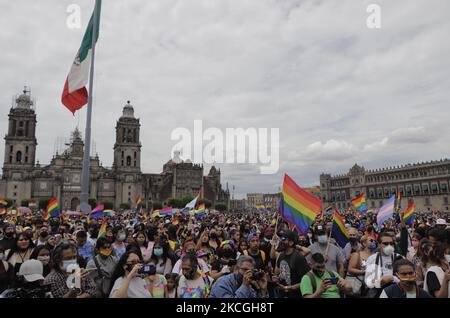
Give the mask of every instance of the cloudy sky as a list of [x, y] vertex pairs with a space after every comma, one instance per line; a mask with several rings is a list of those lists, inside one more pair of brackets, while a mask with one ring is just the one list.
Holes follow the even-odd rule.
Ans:
[[[169, 138], [176, 127], [193, 128], [193, 120], [202, 119], [204, 128], [280, 128], [280, 169], [276, 175], [260, 175], [259, 165], [220, 164], [223, 184], [236, 185], [236, 198], [248, 192], [276, 192], [286, 171], [302, 186], [318, 185], [320, 172], [345, 173], [356, 162], [369, 169], [449, 157], [450, 79], [450, 1], [446, 0], [343, 0], [337, 1], [301, 0], [103, 0], [100, 37], [97, 47], [92, 137], [104, 166], [112, 166], [115, 124], [127, 100], [131, 100], [136, 116], [141, 119], [142, 167], [143, 172], [160, 172], [176, 142]], [[93, 1], [42, 0], [38, 1], [20, 0], [12, 1], [0, 0], [0, 134], [7, 132], [7, 117], [13, 96], [29, 85], [37, 102], [38, 125], [37, 132], [38, 143], [37, 158], [41, 163], [49, 163], [54, 151], [57, 137], [67, 138], [77, 125], [84, 131], [85, 109], [74, 117], [60, 104], [60, 96], [66, 76], [78, 48], [93, 7]], [[381, 29], [370, 29], [366, 27], [367, 7], [371, 2], [381, 5]], [[66, 25], [69, 4], [78, 4], [81, 8], [81, 29], [69, 29]], [[0, 163], [4, 157], [4, 141], [0, 145]]]

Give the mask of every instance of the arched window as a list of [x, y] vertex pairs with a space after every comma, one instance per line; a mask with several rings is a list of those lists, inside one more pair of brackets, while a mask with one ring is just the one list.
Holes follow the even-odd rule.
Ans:
[[21, 151], [18, 151], [16, 154], [16, 161], [17, 163], [21, 163], [22, 158], [22, 154]]
[[127, 156], [127, 166], [131, 166], [131, 156]]

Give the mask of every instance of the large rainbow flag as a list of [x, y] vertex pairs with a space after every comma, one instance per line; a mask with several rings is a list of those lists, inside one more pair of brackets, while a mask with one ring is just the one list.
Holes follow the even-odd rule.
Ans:
[[136, 200], [134, 206], [134, 208], [133, 208], [136, 213], [140, 213], [142, 209], [142, 199], [141, 195], [139, 195]]
[[198, 219], [202, 217], [207, 214], [206, 213], [205, 204], [200, 204], [197, 210], [196, 209], [194, 214], [196, 219]]
[[43, 217], [44, 220], [47, 221], [51, 218], [49, 217], [59, 217], [60, 215], [60, 213], [58, 207], [57, 199], [54, 197], [52, 197], [47, 206], [46, 211]]
[[404, 211], [403, 215], [403, 219], [405, 223], [405, 224], [410, 226], [413, 224], [414, 220], [414, 202], [412, 199], [411, 201], [407, 209], [407, 210]]
[[314, 221], [317, 215], [321, 213], [322, 201], [298, 186], [287, 174], [285, 174], [282, 189], [282, 200], [280, 200], [280, 212], [283, 218], [287, 220], [289, 223], [294, 224], [299, 232], [303, 234], [306, 234], [309, 228]]
[[367, 212], [366, 200], [366, 196], [365, 193], [363, 193], [351, 200], [352, 205], [361, 213], [363, 213]]
[[173, 214], [173, 210], [172, 207], [167, 207], [159, 211], [159, 215], [162, 216], [170, 216]]
[[344, 248], [348, 242], [349, 240], [349, 235], [343, 218], [335, 208], [333, 216], [332, 233], [332, 234], [335, 239], [337, 244], [342, 248]]

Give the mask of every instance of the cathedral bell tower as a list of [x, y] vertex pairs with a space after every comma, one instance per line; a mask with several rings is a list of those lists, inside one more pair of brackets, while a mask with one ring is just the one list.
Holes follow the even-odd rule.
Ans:
[[116, 141], [114, 145], [114, 162], [113, 167], [118, 172], [140, 172], [141, 156], [141, 144], [139, 139], [140, 129], [140, 124], [139, 119], [135, 118], [133, 108], [129, 100], [125, 106], [124, 106], [122, 115], [117, 122], [116, 127]]
[[3, 169], [4, 175], [8, 175], [8, 171], [14, 170], [16, 169], [20, 171], [29, 170], [34, 167], [37, 142], [35, 134], [37, 121], [34, 106], [34, 102], [31, 97], [29, 90], [25, 87], [22, 94], [16, 97], [13, 105], [8, 115], [9, 119], [8, 131], [5, 137], [5, 150], [4, 165]]

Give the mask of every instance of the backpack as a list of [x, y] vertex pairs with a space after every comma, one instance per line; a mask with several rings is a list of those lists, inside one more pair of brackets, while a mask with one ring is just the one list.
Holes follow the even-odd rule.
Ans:
[[[317, 284], [314, 273], [312, 271], [308, 271], [310, 272], [306, 273], [306, 276], [308, 276], [311, 282], [312, 289], [313, 289], [312, 293], [314, 294], [316, 292], [317, 288]], [[331, 278], [335, 278], [336, 277], [333, 271], [327, 271]]]
[[98, 261], [96, 257], [94, 257], [93, 259], [97, 270], [98, 276], [94, 278], [95, 283], [97, 286], [97, 288], [101, 294], [101, 297], [104, 298], [108, 296], [108, 294], [110, 287], [110, 282], [108, 281], [104, 271], [102, 270]]
[[[263, 262], [264, 263], [265, 263], [266, 257], [266, 255], [264, 251], [263, 250], [259, 250], [260, 253], [259, 253]], [[249, 256], [248, 251], [249, 250], [244, 250], [244, 255]]]

